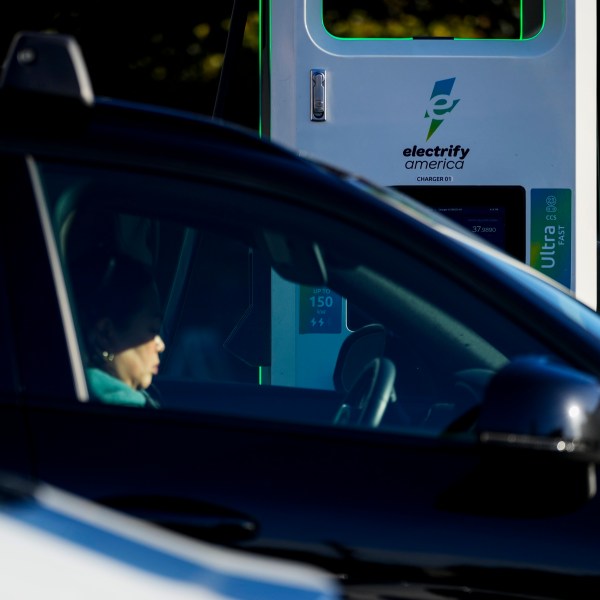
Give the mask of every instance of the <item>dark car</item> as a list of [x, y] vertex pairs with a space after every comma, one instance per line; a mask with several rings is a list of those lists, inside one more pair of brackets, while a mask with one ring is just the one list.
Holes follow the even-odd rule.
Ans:
[[[413, 200], [299, 156], [237, 128], [197, 117], [95, 97], [76, 43], [69, 37], [27, 34], [17, 38], [5, 67], [0, 94], [0, 190], [4, 211], [0, 226], [0, 454], [3, 468], [38, 479], [185, 534], [227, 546], [319, 565], [338, 577], [347, 598], [582, 598], [600, 595], [600, 502], [597, 492], [597, 465], [600, 455], [600, 317], [562, 288]], [[159, 292], [134, 321], [118, 324], [118, 313], [141, 299], [142, 288]]]

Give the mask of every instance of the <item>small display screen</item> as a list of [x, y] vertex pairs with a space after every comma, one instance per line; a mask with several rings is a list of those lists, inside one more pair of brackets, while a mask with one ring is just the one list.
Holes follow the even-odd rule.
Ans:
[[483, 237], [500, 248], [506, 248], [505, 223], [505, 207], [489, 207], [479, 206], [477, 207], [466, 207], [438, 208], [439, 212], [459, 223], [470, 231]]
[[475, 234], [480, 236], [521, 261], [525, 261], [526, 239], [525, 221], [526, 207], [526, 192], [522, 186], [395, 186], [395, 189], [435, 209]]
[[328, 288], [317, 288], [310, 286], [300, 286], [299, 295], [299, 306], [300, 310], [299, 325], [299, 334], [324, 334], [326, 333], [337, 334], [341, 333], [342, 316], [342, 297]]

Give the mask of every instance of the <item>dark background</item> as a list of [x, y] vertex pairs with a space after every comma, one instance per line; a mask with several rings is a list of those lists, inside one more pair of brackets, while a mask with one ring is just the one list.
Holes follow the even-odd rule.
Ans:
[[[75, 35], [87, 63], [95, 94], [145, 102], [212, 115], [219, 83], [220, 69], [226, 45], [233, 0], [172, 0], [167, 3], [132, 3], [109, 0], [102, 2], [81, 1], [37, 3], [11, 2], [10, 11], [3, 10], [0, 19], [0, 56], [5, 56], [13, 36], [18, 31], [53, 31]], [[232, 75], [228, 98], [223, 108], [223, 117], [254, 129], [258, 128], [259, 104], [258, 55], [258, 0], [246, 0], [249, 18], [243, 45], [240, 49]]]

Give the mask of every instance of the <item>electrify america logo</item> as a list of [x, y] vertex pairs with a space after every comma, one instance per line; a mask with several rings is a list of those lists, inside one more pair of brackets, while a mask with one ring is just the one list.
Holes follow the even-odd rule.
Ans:
[[459, 103], [460, 99], [454, 99], [450, 96], [455, 82], [455, 78], [451, 78], [435, 82], [430, 99], [430, 105], [425, 114], [425, 119], [431, 119], [430, 125], [426, 140], [428, 141], [455, 107]]
[[[447, 146], [427, 146], [423, 147], [415, 145], [403, 149], [403, 156], [407, 158], [404, 165], [406, 169], [421, 171], [437, 171], [460, 170], [464, 168], [464, 162], [471, 149], [457, 144], [451, 144]], [[428, 142], [444, 121], [452, 112], [461, 100], [452, 96], [452, 92], [456, 78], [435, 81], [431, 94], [428, 107], [425, 112], [425, 118], [430, 120], [429, 127], [425, 141]], [[418, 176], [417, 181], [452, 181], [452, 177], [448, 174], [443, 176]]]

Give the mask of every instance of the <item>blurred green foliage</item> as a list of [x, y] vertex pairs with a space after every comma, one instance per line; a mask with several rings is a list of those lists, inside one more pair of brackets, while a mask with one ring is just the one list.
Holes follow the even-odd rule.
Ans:
[[[16, 31], [51, 31], [74, 35], [79, 43], [87, 63], [95, 94], [151, 103], [211, 115], [214, 107], [228, 34], [233, 0], [184, 2], [175, 0], [165, 3], [138, 4], [108, 0], [104, 2], [74, 1], [37, 3], [34, 10], [24, 4], [15, 4], [0, 21], [0, 52], [5, 55]], [[230, 90], [230, 100], [226, 105], [225, 118], [254, 129], [258, 127], [259, 102], [258, 61], [258, 0], [248, 0], [249, 13], [243, 45], [240, 51]]]
[[382, 38], [443, 37], [477, 39], [519, 38], [520, 32], [520, 18], [521, 0], [323, 0], [323, 18], [325, 26], [332, 35], [344, 38]]

